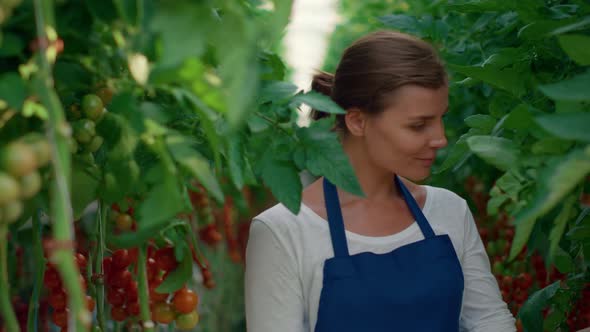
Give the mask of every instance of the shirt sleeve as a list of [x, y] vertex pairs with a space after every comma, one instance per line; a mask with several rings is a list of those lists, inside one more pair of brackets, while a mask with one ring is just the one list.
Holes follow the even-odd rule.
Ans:
[[297, 273], [296, 260], [291, 251], [288, 251], [275, 235], [270, 227], [260, 220], [255, 219], [251, 224], [246, 253], [245, 286], [245, 301], [247, 332], [304, 332], [304, 303], [301, 283]]
[[491, 271], [490, 262], [471, 212], [468, 206], [466, 208], [464, 242], [462, 259], [461, 263], [465, 280], [464, 285], [463, 303], [460, 322], [462, 332], [509, 332], [516, 331], [515, 320], [502, 298], [497, 281]]

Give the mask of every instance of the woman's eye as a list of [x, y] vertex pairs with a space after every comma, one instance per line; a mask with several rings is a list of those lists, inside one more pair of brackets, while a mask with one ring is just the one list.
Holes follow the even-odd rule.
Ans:
[[425, 126], [425, 124], [423, 123], [417, 123], [419, 124], [414, 124], [409, 127], [412, 128], [412, 129], [417, 131], [422, 130]]

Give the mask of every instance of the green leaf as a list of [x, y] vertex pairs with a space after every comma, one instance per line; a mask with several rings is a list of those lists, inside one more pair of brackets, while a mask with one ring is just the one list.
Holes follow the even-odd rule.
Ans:
[[393, 14], [395, 15], [390, 15], [379, 17], [379, 21], [381, 21], [385, 26], [393, 28], [397, 30], [402, 31], [409, 33], [412, 33], [420, 37], [421, 36], [419, 27], [419, 23], [417, 18], [409, 15], [397, 14]]
[[111, 246], [119, 248], [130, 248], [137, 247], [144, 244], [149, 240], [154, 238], [154, 234], [158, 234], [159, 231], [168, 225], [167, 223], [159, 223], [161, 224], [156, 224], [149, 227], [142, 227], [138, 228], [135, 232], [127, 232], [117, 235], [107, 236], [107, 243]]
[[299, 175], [299, 171], [294, 165], [292, 161], [276, 159], [272, 153], [265, 153], [258, 164], [259, 170], [263, 181], [277, 199], [286, 206], [289, 210], [295, 214], [299, 212], [301, 201], [302, 184]]
[[515, 201], [519, 200], [518, 199], [518, 195], [522, 189], [523, 186], [518, 177], [514, 173], [513, 171], [509, 171], [496, 180], [496, 185], [502, 192], [506, 193], [509, 197]]
[[157, 224], [165, 223], [171, 218], [184, 209], [183, 197], [180, 189], [175, 177], [169, 175], [165, 173], [160, 173], [162, 177], [159, 183], [155, 184], [148, 193], [146, 199], [139, 205], [138, 210], [139, 213], [138, 222], [139, 229], [149, 228]]
[[495, 126], [497, 122], [495, 118], [489, 115], [481, 114], [478, 114], [467, 117], [465, 120], [465, 122], [469, 127], [483, 130], [486, 133], [491, 133]]
[[364, 197], [364, 194], [349, 160], [342, 147], [335, 132], [330, 131], [334, 119], [326, 118], [321, 120], [313, 122], [309, 128], [297, 128], [297, 135], [301, 140], [301, 144], [305, 147], [306, 164], [307, 168], [313, 175], [320, 176], [324, 176], [338, 187], [352, 194]]
[[522, 78], [524, 73], [512, 68], [504, 68], [502, 69], [492, 65], [484, 66], [464, 66], [452, 64], [448, 64], [449, 68], [469, 77], [480, 80], [493, 86], [511, 93], [515, 96], [520, 96], [525, 93], [525, 82]]
[[538, 86], [539, 88], [545, 95], [554, 100], [577, 101], [590, 101], [590, 71], [578, 75], [566, 80], [551, 84]]
[[17, 110], [19, 110], [22, 106], [24, 101], [27, 96], [27, 88], [25, 82], [19, 75], [15, 73], [10, 72], [4, 74], [0, 76], [0, 101], [4, 100], [9, 106]]
[[10, 33], [5, 33], [0, 36], [0, 57], [7, 57], [16, 56], [20, 54], [23, 49], [25, 45], [20, 37], [14, 34]]
[[502, 125], [503, 128], [515, 130], [525, 130], [530, 127], [534, 119], [531, 113], [530, 108], [527, 104], [518, 104], [509, 114], [506, 118]]
[[180, 64], [186, 58], [192, 56], [200, 56], [205, 50], [206, 44], [208, 36], [205, 32], [209, 26], [213, 23], [211, 8], [204, 3], [193, 3], [186, 1], [176, 1], [172, 3], [161, 4], [154, 11], [155, 15], [152, 22], [149, 26], [156, 32], [160, 34], [162, 41], [160, 63], [166, 66], [171, 66]]
[[540, 126], [552, 134], [563, 139], [584, 141], [585, 142], [590, 142], [590, 113], [584, 112], [574, 113], [558, 113], [536, 117], [535, 120]]
[[531, 152], [535, 154], [557, 154], [561, 155], [567, 153], [570, 149], [572, 145], [572, 142], [558, 138], [552, 137], [546, 137], [534, 143], [531, 147]]
[[435, 174], [439, 174], [456, 165], [461, 161], [468, 155], [470, 154], [469, 146], [468, 146], [466, 141], [471, 135], [467, 133], [467, 134], [462, 135], [452, 147], [446, 158], [440, 167], [433, 172]]
[[244, 149], [239, 136], [231, 136], [227, 138], [227, 161], [229, 172], [230, 177], [236, 188], [242, 188], [245, 182], [244, 178], [245, 164], [244, 156], [245, 154]]
[[579, 184], [590, 171], [590, 156], [582, 150], [574, 150], [567, 155], [564, 161], [564, 157], [555, 157], [554, 162], [544, 169], [540, 171], [538, 189], [532, 202], [527, 205], [526, 208], [519, 212], [515, 217], [516, 230], [509, 258], [510, 261], [517, 256], [527, 242], [538, 218], [542, 216], [548, 212]]
[[97, 133], [101, 135], [104, 139], [104, 144], [109, 152], [108, 153], [109, 159], [123, 159], [127, 160], [133, 153], [137, 144], [137, 136], [136, 134], [124, 117], [118, 114], [114, 114], [110, 112], [106, 112], [101, 121], [97, 125]]
[[571, 35], [564, 35], [558, 36], [559, 43], [562, 48], [568, 55], [571, 59], [577, 63], [582, 66], [590, 65], [590, 48], [587, 46], [590, 45], [590, 37], [584, 35], [574, 34]]
[[279, 102], [288, 98], [294, 95], [297, 90], [297, 86], [290, 82], [276, 81], [266, 83], [261, 90], [261, 96], [258, 101], [260, 103], [264, 103], [270, 101], [275, 102]]
[[551, 230], [549, 237], [550, 244], [548, 258], [549, 263], [554, 262], [558, 252], [559, 244], [569, 220], [572, 214], [574, 206], [576, 199], [574, 195], [571, 195], [564, 203], [562, 209], [556, 218], [554, 224], [553, 228]]
[[91, 203], [96, 200], [100, 176], [98, 168], [94, 167], [89, 167], [82, 163], [75, 160], [72, 161], [71, 190], [71, 199], [72, 207], [75, 219], [79, 219], [87, 206]]
[[569, 255], [568, 253], [558, 246], [554, 255], [555, 255], [553, 259], [555, 266], [559, 271], [560, 272], [565, 274], [573, 272], [575, 269], [575, 264], [573, 260]]
[[176, 162], [193, 175], [218, 202], [224, 202], [224, 196], [220, 186], [208, 160], [203, 157], [200, 153], [191, 147], [190, 140], [180, 135], [171, 135], [166, 138], [166, 144], [169, 150]]
[[304, 103], [312, 108], [323, 112], [335, 114], [345, 114], [346, 112], [337, 104], [329, 97], [320, 93], [313, 91], [311, 91], [306, 93], [297, 95], [293, 98], [292, 103], [298, 105], [298, 103]]
[[505, 171], [514, 166], [518, 161], [520, 153], [517, 145], [512, 141], [506, 138], [487, 136], [472, 136], [467, 139], [467, 143], [471, 151], [488, 163], [498, 168]]
[[171, 293], [175, 292], [180, 289], [189, 281], [192, 276], [192, 255], [188, 247], [185, 250], [184, 257], [176, 269], [171, 272], [155, 290], [159, 293]]
[[543, 321], [542, 310], [549, 306], [549, 301], [556, 293], [560, 288], [560, 281], [557, 281], [552, 284], [532, 294], [522, 307], [518, 316], [521, 320], [524, 326], [528, 327], [530, 331], [543, 331]]

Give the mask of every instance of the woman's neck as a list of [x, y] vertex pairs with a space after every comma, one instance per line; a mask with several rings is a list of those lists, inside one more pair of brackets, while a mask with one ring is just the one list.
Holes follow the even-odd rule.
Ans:
[[388, 170], [379, 167], [371, 162], [371, 158], [367, 155], [367, 150], [360, 140], [356, 140], [353, 138], [343, 138], [343, 147], [345, 152], [348, 156], [351, 164], [354, 170], [360, 185], [366, 197], [364, 198], [343, 191], [339, 194], [341, 203], [342, 204], [360, 200], [374, 200], [389, 199], [392, 197], [401, 197], [401, 194], [394, 182], [394, 173]]

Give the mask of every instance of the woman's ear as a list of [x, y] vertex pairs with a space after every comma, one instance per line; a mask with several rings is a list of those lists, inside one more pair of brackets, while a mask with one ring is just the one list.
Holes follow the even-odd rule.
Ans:
[[351, 108], [347, 110], [345, 117], [345, 122], [349, 133], [355, 136], [364, 136], [364, 133], [367, 120], [366, 114], [358, 108]]

